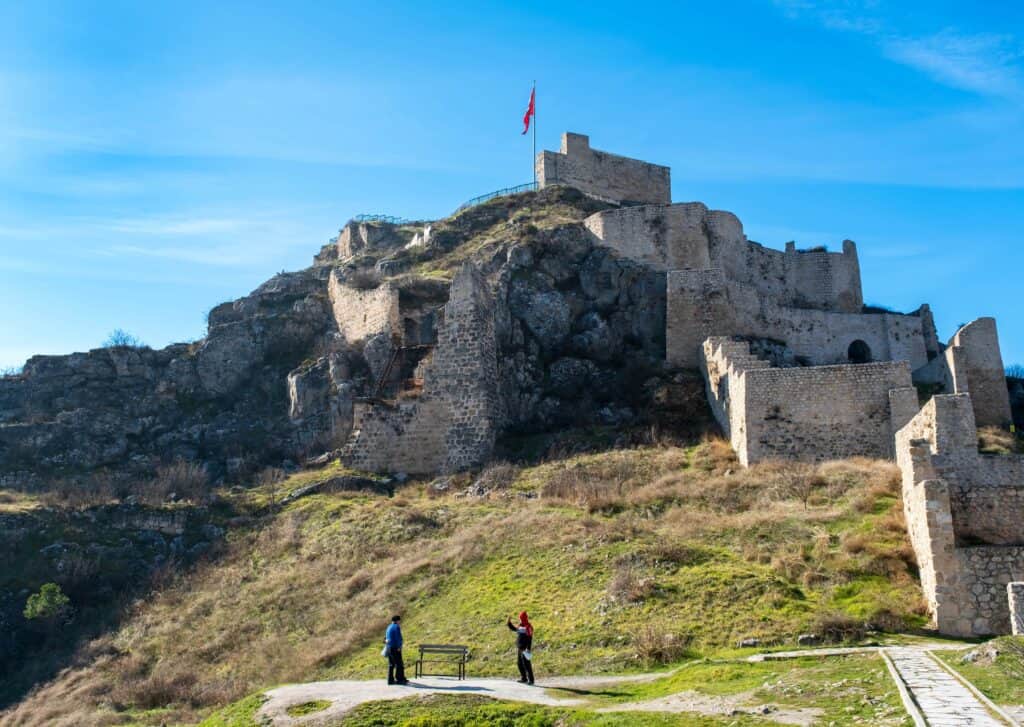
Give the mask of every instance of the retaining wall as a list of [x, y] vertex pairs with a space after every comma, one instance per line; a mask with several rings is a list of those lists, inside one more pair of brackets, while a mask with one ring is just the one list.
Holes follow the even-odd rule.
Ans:
[[983, 455], [977, 452], [976, 425], [969, 394], [935, 395], [896, 435], [897, 460], [901, 468], [904, 506], [909, 533], [919, 565], [923, 590], [936, 627], [944, 634], [964, 637], [1011, 633], [1007, 585], [1024, 577], [1024, 457]]

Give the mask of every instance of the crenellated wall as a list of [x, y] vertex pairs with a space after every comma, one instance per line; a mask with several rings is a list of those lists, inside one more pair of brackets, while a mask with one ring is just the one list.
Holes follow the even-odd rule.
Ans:
[[562, 135], [560, 152], [541, 151], [537, 156], [535, 162], [538, 185], [540, 189], [553, 184], [566, 184], [596, 197], [615, 202], [668, 204], [671, 200], [670, 168], [593, 149], [589, 146], [589, 136], [567, 132]]
[[979, 455], [972, 403], [968, 394], [936, 395], [896, 435], [897, 460], [902, 472], [904, 508], [910, 537], [920, 568], [922, 586], [935, 624], [942, 633], [963, 637], [1010, 633], [1007, 584], [1024, 579], [1024, 456]]
[[668, 361], [674, 365], [692, 367], [699, 365], [701, 347], [706, 337], [732, 335], [769, 338], [781, 341], [808, 365], [830, 365], [848, 363], [850, 345], [855, 341], [863, 341], [869, 347], [871, 361], [907, 361], [912, 370], [927, 363], [921, 317], [891, 313], [867, 314], [784, 306], [750, 286], [730, 280], [721, 269], [702, 270], [672, 270], [667, 275], [667, 317], [666, 340]]
[[844, 240], [842, 252], [799, 251], [790, 243], [785, 252], [768, 248], [746, 239], [740, 219], [728, 212], [710, 210], [702, 203], [678, 203], [669, 205], [650, 205], [604, 210], [588, 217], [584, 224], [599, 243], [657, 270], [671, 270], [716, 268], [722, 271], [726, 279], [746, 285], [781, 306], [860, 313], [863, 307], [859, 263], [855, 243]]
[[909, 366], [903, 361], [853, 365], [773, 368], [766, 362], [751, 355], [748, 342], [714, 336], [706, 340], [702, 348], [702, 368], [713, 413], [730, 440], [743, 466], [770, 459], [789, 459], [805, 461], [821, 461], [852, 456], [891, 457], [893, 452], [893, 434], [916, 410], [916, 392], [911, 385]]
[[1012, 423], [1011, 407], [995, 321], [992, 317], [982, 317], [959, 328], [950, 340], [942, 353], [914, 373], [915, 382], [938, 384], [944, 393], [952, 394], [970, 393], [976, 423], [981, 426], [990, 425], [1004, 427]]

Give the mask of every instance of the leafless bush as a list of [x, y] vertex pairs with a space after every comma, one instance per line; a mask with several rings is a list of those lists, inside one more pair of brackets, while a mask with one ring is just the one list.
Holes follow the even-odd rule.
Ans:
[[146, 346], [139, 338], [123, 329], [118, 328], [113, 330], [101, 346], [103, 348], [116, 348], [121, 347], [144, 348]]
[[142, 490], [140, 499], [150, 505], [157, 505], [167, 502], [173, 495], [174, 499], [196, 502], [206, 502], [210, 494], [208, 473], [203, 465], [179, 459], [171, 464], [158, 468], [155, 476]]
[[201, 706], [196, 697], [197, 678], [194, 674], [179, 672], [167, 673], [158, 672], [147, 675], [121, 681], [115, 688], [111, 695], [112, 701], [121, 708], [154, 709], [175, 704], [186, 704], [192, 706]]
[[693, 461], [694, 467], [705, 472], [723, 472], [729, 469], [735, 469], [738, 465], [736, 457], [729, 442], [718, 436], [705, 436], [701, 443], [694, 452]]
[[476, 480], [476, 484], [482, 487], [486, 490], [499, 490], [506, 489], [513, 484], [519, 474], [520, 468], [508, 462], [495, 462], [484, 469]]
[[350, 598], [364, 591], [372, 585], [373, 581], [369, 573], [365, 571], [359, 571], [351, 576], [345, 583], [344, 589], [346, 598]]
[[592, 475], [576, 466], [555, 471], [544, 484], [541, 489], [541, 497], [560, 500], [586, 507], [589, 512], [606, 511], [621, 504], [624, 489], [623, 482]]
[[865, 622], [842, 613], [827, 613], [819, 616], [814, 625], [814, 631], [825, 641], [834, 643], [856, 641], [865, 638], [867, 627]]
[[44, 505], [56, 508], [83, 509], [118, 501], [121, 492], [113, 477], [105, 473], [99, 472], [84, 478], [65, 478], [54, 481], [39, 493], [39, 499]]
[[786, 468], [786, 476], [778, 478], [775, 487], [776, 493], [783, 499], [795, 499], [801, 502], [804, 508], [808, 510], [811, 500], [815, 494], [827, 487], [827, 481], [815, 472], [796, 467]]
[[271, 505], [276, 504], [280, 497], [280, 484], [288, 477], [283, 469], [275, 467], [267, 467], [260, 472], [256, 478], [255, 483], [258, 488], [267, 490], [271, 501]]
[[872, 630], [881, 631], [889, 633], [899, 633], [907, 631], [907, 621], [905, 616], [894, 613], [887, 609], [881, 609], [873, 614], [867, 622], [867, 627]]
[[374, 268], [361, 268], [351, 272], [346, 276], [345, 281], [349, 286], [359, 290], [370, 290], [378, 288], [381, 285], [382, 279], [381, 273]]
[[670, 628], [666, 622], [648, 622], [637, 631], [633, 638], [633, 644], [638, 658], [646, 663], [659, 664], [668, 664], [678, 661], [686, 655], [693, 640], [692, 635], [678, 633]]
[[1009, 454], [1024, 453], [1024, 441], [1013, 434], [996, 426], [986, 426], [978, 429], [978, 445], [979, 451], [985, 454], [997, 454], [1002, 455]]
[[633, 564], [627, 562], [619, 565], [614, 574], [608, 586], [608, 594], [615, 601], [621, 604], [633, 604], [642, 602], [652, 595], [655, 589], [655, 582], [653, 578], [641, 575]]
[[1024, 364], [1011, 364], [1005, 368], [1005, 374], [1007, 378], [1018, 379], [1024, 380]]

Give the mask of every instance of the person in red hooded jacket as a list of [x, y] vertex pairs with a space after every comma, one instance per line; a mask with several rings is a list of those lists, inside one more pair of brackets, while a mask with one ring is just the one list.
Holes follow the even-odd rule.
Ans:
[[521, 677], [519, 683], [534, 684], [534, 677], [532, 665], [532, 641], [534, 630], [527, 613], [524, 611], [519, 614], [519, 621], [518, 625], [513, 624], [511, 619], [507, 619], [507, 627], [516, 633], [517, 664]]

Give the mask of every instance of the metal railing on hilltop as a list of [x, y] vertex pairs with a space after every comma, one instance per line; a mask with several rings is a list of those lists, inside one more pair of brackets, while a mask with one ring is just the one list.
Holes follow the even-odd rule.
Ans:
[[415, 224], [423, 221], [421, 220], [414, 220], [400, 217], [381, 214], [358, 214], [351, 219], [356, 222], [382, 222], [395, 225], [402, 225]]
[[[453, 214], [457, 214], [466, 209], [499, 197], [537, 190], [539, 185], [535, 182], [504, 188], [470, 199], [458, 207]], [[424, 224], [426, 220], [417, 220], [382, 214], [357, 214], [351, 220], [358, 223], [367, 222], [381, 222], [394, 225], [403, 225]]]
[[455, 212], [456, 214], [461, 211], [488, 201], [498, 197], [532, 191], [536, 191], [538, 186], [536, 182], [532, 182], [511, 187], [500, 189], [490, 193], [473, 198], [458, 207]]

